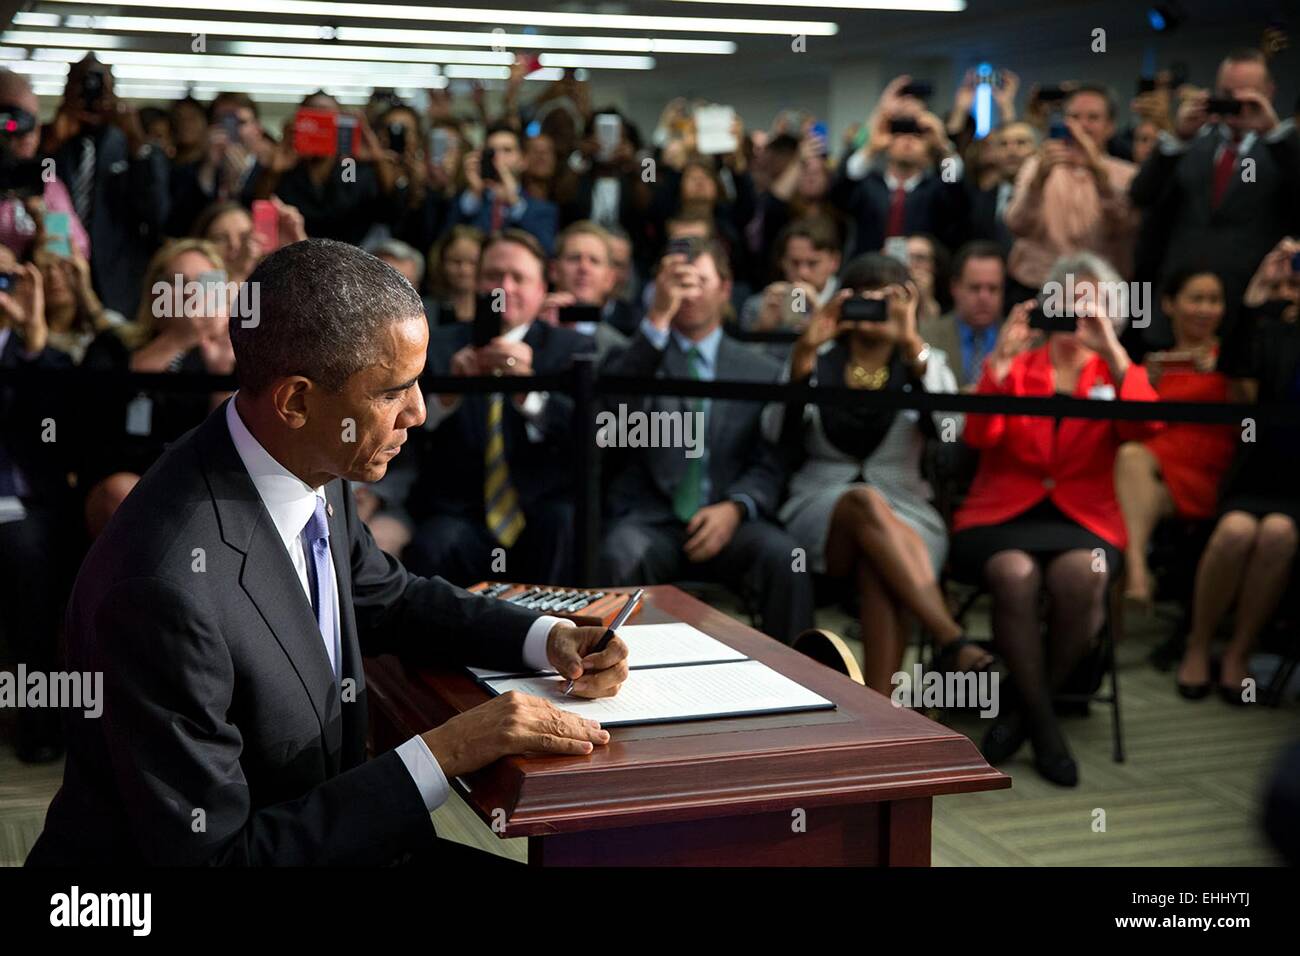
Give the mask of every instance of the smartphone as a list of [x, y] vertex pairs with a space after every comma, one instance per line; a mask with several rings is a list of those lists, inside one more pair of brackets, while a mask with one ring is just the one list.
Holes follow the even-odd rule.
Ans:
[[254, 200], [251, 207], [254, 231], [261, 241], [265, 253], [274, 252], [279, 246], [279, 220], [278, 211], [270, 200]]
[[70, 214], [66, 212], [51, 211], [46, 213], [44, 220], [45, 234], [45, 249], [49, 252], [62, 257], [71, 257], [72, 253], [70, 242]]
[[441, 165], [451, 144], [451, 136], [445, 128], [435, 127], [429, 134], [430, 152], [430, 160], [435, 167]]
[[870, 299], [859, 297], [854, 297], [845, 300], [841, 307], [840, 317], [842, 321], [880, 323], [886, 322], [888, 318], [886, 302], [882, 299]]
[[1048, 315], [1040, 302], [1036, 304], [1028, 314], [1028, 324], [1031, 329], [1043, 331], [1050, 334], [1059, 332], [1072, 333], [1076, 331], [1076, 320], [1074, 316], [1066, 315]]
[[1047, 103], [1058, 102], [1065, 100], [1069, 95], [1068, 91], [1059, 86], [1052, 86], [1039, 89], [1037, 99], [1041, 102]]
[[901, 88], [899, 92], [898, 96], [907, 96], [914, 97], [921, 100], [929, 100], [933, 94], [933, 87], [931, 83], [927, 81], [914, 81]]
[[1300, 274], [1300, 252], [1292, 253], [1291, 260], [1291, 266], [1293, 273]]
[[240, 135], [240, 128], [241, 124], [238, 116], [233, 113], [226, 113], [221, 117], [219, 122], [226, 134], [228, 141], [231, 143], [237, 144], [241, 142]]
[[1210, 114], [1227, 115], [1240, 115], [1244, 107], [1242, 101], [1229, 97], [1212, 97], [1207, 100], [1206, 107], [1206, 112]]
[[19, 274], [10, 272], [0, 272], [0, 292], [11, 293], [19, 280]]
[[905, 134], [920, 135], [922, 131], [916, 120], [910, 117], [899, 118], [891, 119], [889, 123], [889, 133], [896, 135]]
[[354, 156], [358, 122], [356, 117], [346, 114], [336, 114], [337, 140], [337, 156]]
[[1048, 139], [1068, 141], [1072, 138], [1072, 134], [1063, 119], [1057, 117], [1052, 120], [1049, 126]]
[[82, 84], [82, 95], [84, 109], [88, 112], [93, 112], [98, 109], [104, 90], [104, 73], [98, 69], [92, 69], [84, 74]]
[[562, 307], [557, 310], [557, 321], [562, 324], [569, 324], [583, 322], [595, 323], [601, 320], [601, 307], [596, 305], [576, 304]]
[[400, 155], [404, 154], [406, 150], [406, 127], [401, 123], [394, 122], [388, 125], [388, 130], [389, 148], [394, 152]]
[[482, 151], [479, 165], [480, 177], [486, 182], [495, 182], [499, 180], [499, 175], [495, 163], [495, 150], [490, 147], [485, 147]]
[[502, 316], [493, 307], [494, 293], [478, 293], [476, 297], [476, 306], [471, 331], [471, 344], [476, 348], [480, 348], [486, 345], [501, 334], [502, 324]]
[[682, 255], [689, 261], [693, 260], [697, 254], [697, 240], [691, 237], [677, 237], [669, 240], [666, 251], [666, 255]]
[[300, 157], [315, 157], [332, 156], [337, 152], [338, 142], [337, 114], [326, 110], [302, 108], [296, 112], [293, 123], [293, 149]]
[[1136, 89], [1136, 93], [1139, 95], [1155, 91], [1156, 87], [1156, 80], [1152, 77], [1140, 77], [1137, 82]]
[[812, 135], [819, 137], [823, 144], [823, 148], [822, 155], [826, 155], [829, 148], [829, 133], [827, 125], [823, 122], [817, 122], [811, 128]]
[[602, 162], [608, 162], [612, 160], [622, 138], [622, 118], [616, 114], [597, 114], [594, 119], [594, 133], [598, 148], [597, 159]]

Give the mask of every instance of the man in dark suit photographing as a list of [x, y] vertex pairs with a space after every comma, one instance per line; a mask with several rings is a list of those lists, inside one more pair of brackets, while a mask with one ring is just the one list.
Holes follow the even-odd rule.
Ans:
[[360, 655], [396, 652], [416, 661], [475, 664], [492, 668], [549, 667], [579, 678], [573, 692], [588, 697], [612, 695], [626, 677], [626, 646], [615, 639], [603, 653], [585, 657], [602, 633], [470, 595], [438, 578], [416, 578], [376, 546], [355, 511], [350, 481], [376, 482], [426, 412], [417, 382], [424, 364], [428, 332], [419, 296], [393, 268], [347, 244], [309, 239], [268, 256], [248, 280], [260, 284], [260, 311], [230, 322], [240, 389], [199, 427], [171, 446], [122, 505], [83, 563], [67, 615], [69, 669], [103, 672], [103, 716], [70, 721], [67, 770], [28, 863], [299, 864], [381, 864], [401, 859], [438, 860], [440, 851], [428, 813], [449, 796], [449, 780], [517, 752], [585, 754], [609, 738], [598, 726], [525, 695], [499, 696], [366, 761], [366, 691]]

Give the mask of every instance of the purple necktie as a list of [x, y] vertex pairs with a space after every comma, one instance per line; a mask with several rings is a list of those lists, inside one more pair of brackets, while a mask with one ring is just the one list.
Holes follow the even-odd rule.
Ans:
[[337, 653], [337, 641], [333, 611], [332, 588], [332, 567], [329, 543], [329, 531], [326, 511], [327, 505], [322, 497], [316, 495], [316, 506], [313, 514], [306, 524], [301, 535], [305, 552], [309, 556], [308, 571], [312, 602], [329, 661], [336, 680], [338, 676]]

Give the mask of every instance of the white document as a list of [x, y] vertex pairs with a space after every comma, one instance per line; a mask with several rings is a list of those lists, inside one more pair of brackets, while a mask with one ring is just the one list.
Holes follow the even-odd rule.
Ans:
[[634, 670], [614, 697], [591, 700], [563, 695], [567, 681], [557, 675], [490, 679], [484, 683], [497, 694], [513, 690], [544, 698], [559, 708], [599, 722], [605, 727], [744, 715], [834, 708], [831, 702], [755, 660]]
[[693, 113], [696, 128], [697, 150], [704, 155], [728, 154], [735, 151], [739, 144], [732, 127], [736, 116], [734, 109], [729, 106], [712, 105], [697, 107]]
[[[746, 656], [688, 624], [679, 622], [673, 623], [622, 626], [616, 634], [629, 646], [629, 668], [640, 668], [724, 661], [744, 660]], [[520, 672], [495, 670], [470, 667], [470, 671], [481, 680], [516, 675]], [[547, 669], [539, 674], [555, 674], [554, 669]]]

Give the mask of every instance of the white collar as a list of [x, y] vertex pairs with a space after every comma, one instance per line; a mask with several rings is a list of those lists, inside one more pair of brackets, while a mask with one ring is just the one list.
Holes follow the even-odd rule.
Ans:
[[502, 336], [507, 342], [517, 343], [522, 341], [531, 327], [532, 321], [518, 325], [503, 333]]
[[235, 397], [231, 397], [226, 406], [226, 419], [233, 443], [276, 529], [290, 553], [316, 508], [316, 498], [325, 499], [323, 488], [313, 489], [273, 458], [247, 428], [237, 411]]

